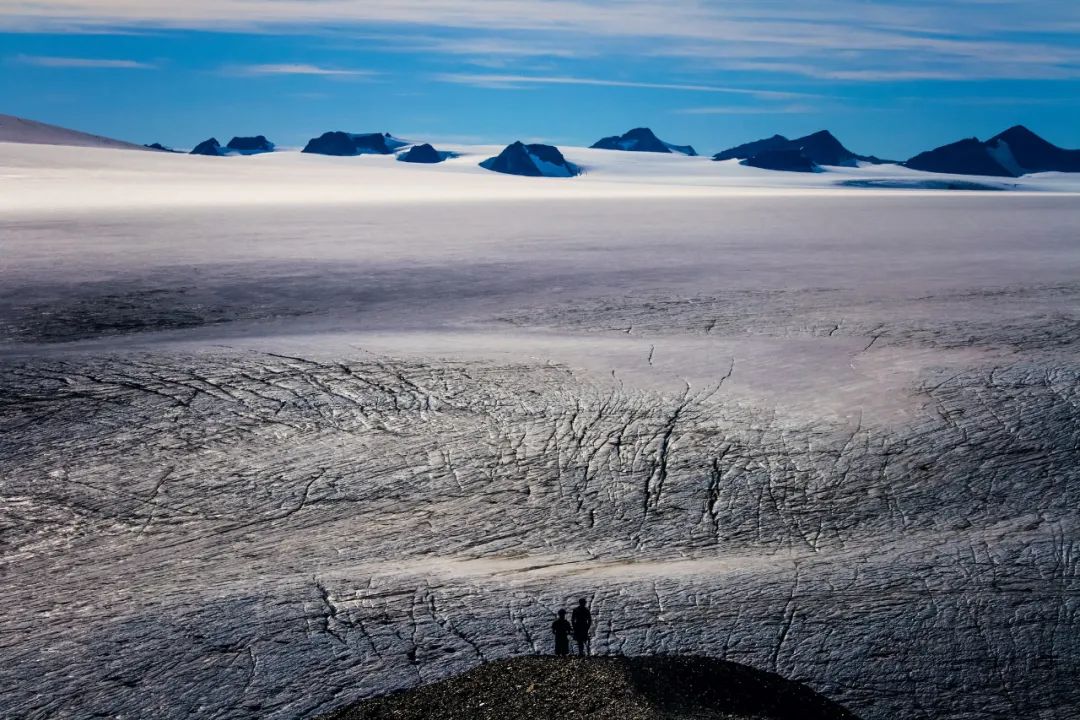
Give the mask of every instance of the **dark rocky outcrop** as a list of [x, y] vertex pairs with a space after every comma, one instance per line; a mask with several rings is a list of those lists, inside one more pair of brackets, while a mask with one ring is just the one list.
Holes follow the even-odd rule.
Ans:
[[878, 164], [886, 162], [875, 156], [858, 155], [849, 150], [829, 130], [822, 130], [793, 140], [780, 135], [775, 135], [771, 137], [737, 146], [716, 154], [712, 158], [719, 161], [734, 159], [746, 160], [767, 152], [789, 150], [801, 151], [804, 156], [817, 165], [853, 167], [860, 161]]
[[766, 151], [787, 149], [791, 147], [792, 143], [788, 138], [780, 135], [775, 135], [771, 137], [739, 145], [714, 155], [713, 159], [719, 161], [735, 159], [744, 160]]
[[426, 144], [416, 145], [398, 156], [398, 160], [404, 162], [426, 164], [434, 164], [439, 163], [446, 159], [449, 154], [437, 151], [432, 145]]
[[603, 138], [590, 147], [597, 149], [601, 149], [637, 152], [670, 153], [677, 153], [695, 157], [698, 153], [690, 145], [682, 146], [668, 143], [659, 139], [650, 128], [635, 128], [619, 136], [612, 136]]
[[776, 150], [766, 150], [740, 162], [741, 164], [762, 169], [797, 172], [816, 172], [822, 170], [817, 164], [805, 155], [801, 149], [788, 148]]
[[409, 144], [395, 138], [388, 133], [371, 133], [357, 134], [338, 131], [332, 131], [310, 140], [302, 151], [305, 153], [338, 156], [350, 156], [366, 154], [391, 154], [396, 150]]
[[975, 138], [969, 138], [919, 154], [907, 161], [906, 166], [913, 169], [931, 172], [971, 175], [1015, 177], [1019, 174], [1007, 169], [990, 154], [985, 143]]
[[481, 167], [500, 173], [532, 177], [570, 177], [580, 174], [580, 169], [575, 165], [568, 162], [556, 147], [542, 144], [524, 144], [518, 141], [505, 148], [497, 157], [491, 158], [480, 163]]
[[996, 155], [1007, 147], [1018, 167], [1026, 173], [1054, 171], [1061, 172], [1080, 172], [1080, 150], [1061, 148], [1047, 141], [1024, 126], [1016, 125], [988, 140], [986, 144], [991, 153]]
[[826, 130], [822, 130], [792, 141], [806, 157], [818, 165], [839, 166], [853, 166], [862, 158], [846, 148], [833, 134]]
[[226, 153], [216, 138], [211, 138], [196, 145], [190, 152], [190, 154], [208, 156], [224, 156]]
[[855, 714], [804, 685], [744, 665], [701, 657], [684, 656], [568, 658], [522, 657], [485, 664], [455, 678], [386, 697], [365, 701], [325, 717], [324, 720], [371, 720], [389, 718], [400, 720], [444, 720], [470, 718], [477, 720], [532, 720], [585, 717], [601, 720], [857, 720]]
[[244, 155], [260, 154], [274, 151], [275, 145], [262, 135], [250, 137], [236, 137], [232, 138], [226, 147], [227, 150]]
[[987, 176], [1018, 177], [1029, 173], [1054, 171], [1061, 172], [1080, 172], [1080, 150], [1064, 149], [1050, 143], [1022, 125], [1016, 125], [986, 141], [969, 138], [918, 154], [905, 163], [906, 167], [930, 172]]
[[163, 145], [163, 144], [155, 142], [156, 143], [145, 144], [144, 146], [145, 148], [162, 152], [175, 153], [179, 152], [171, 148]]

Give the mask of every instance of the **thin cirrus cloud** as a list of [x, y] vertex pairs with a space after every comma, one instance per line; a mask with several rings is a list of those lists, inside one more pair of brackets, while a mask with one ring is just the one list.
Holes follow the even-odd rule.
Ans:
[[651, 89], [711, 93], [721, 93], [752, 96], [763, 99], [784, 99], [816, 97], [810, 94], [794, 92], [697, 84], [642, 82], [568, 76], [541, 76], [506, 74], [448, 73], [442, 73], [432, 76], [435, 81], [495, 89], [520, 89], [533, 85], [571, 85], [642, 89]]
[[235, 65], [222, 69], [227, 74], [232, 74], [250, 76], [279, 76], [283, 75], [332, 77], [345, 78], [364, 78], [376, 76], [376, 72], [370, 70], [334, 68], [301, 63], [272, 63], [268, 64]]
[[18, 64], [48, 68], [87, 69], [135, 69], [144, 70], [157, 68], [157, 64], [127, 59], [107, 59], [52, 56], [18, 55], [14, 59]]
[[738, 106], [712, 106], [674, 109], [671, 113], [685, 115], [770, 115], [793, 114], [810, 114], [821, 110], [808, 104], [790, 104], [786, 105], [768, 107]]
[[649, 53], [705, 59], [712, 69], [734, 69], [737, 61], [760, 63], [755, 72], [860, 82], [924, 79], [1043, 78], [1080, 78], [1080, 50], [1068, 33], [1080, 25], [1080, 3], [1075, 0], [1039, 0], [1037, 13], [1023, 0], [876, 0], [789, 0], [780, 3], [755, 0], [550, 0], [289, 0], [255, 3], [250, 0], [186, 0], [182, 3], [159, 0], [0, 0], [0, 28], [27, 31], [84, 31], [88, 29], [165, 28], [263, 33], [302, 32], [380, 32], [429, 38], [433, 29], [453, 36], [430, 44], [431, 53], [578, 58], [584, 48], [600, 48], [606, 54], [638, 57]]

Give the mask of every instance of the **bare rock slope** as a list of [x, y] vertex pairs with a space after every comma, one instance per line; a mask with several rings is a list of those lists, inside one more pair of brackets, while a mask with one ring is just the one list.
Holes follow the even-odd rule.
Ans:
[[461, 676], [410, 691], [366, 701], [328, 716], [323, 720], [451, 720], [470, 717], [475, 720], [561, 720], [568, 717], [586, 717], [596, 720], [857, 720], [852, 713], [802, 685], [745, 666], [703, 657], [672, 656], [644, 658], [559, 658], [525, 657], [485, 664]]

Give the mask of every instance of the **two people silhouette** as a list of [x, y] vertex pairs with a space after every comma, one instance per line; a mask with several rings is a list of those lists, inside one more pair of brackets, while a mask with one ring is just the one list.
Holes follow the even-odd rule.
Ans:
[[558, 618], [552, 623], [552, 629], [554, 636], [554, 648], [556, 656], [567, 656], [570, 652], [569, 638], [572, 635], [578, 646], [578, 654], [583, 656], [591, 652], [591, 635], [592, 617], [585, 599], [581, 599], [572, 614], [571, 621], [566, 621], [566, 612], [563, 608], [558, 611]]

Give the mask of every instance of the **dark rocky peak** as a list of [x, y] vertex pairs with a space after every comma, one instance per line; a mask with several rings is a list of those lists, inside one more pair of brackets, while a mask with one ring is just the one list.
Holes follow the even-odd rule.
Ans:
[[740, 162], [744, 165], [763, 169], [793, 172], [818, 172], [822, 169], [799, 148], [785, 148], [773, 150], [765, 150]]
[[788, 138], [778, 134], [771, 137], [742, 144], [728, 149], [714, 155], [713, 159], [719, 161], [735, 159], [747, 159], [764, 151], [785, 149], [791, 147], [792, 143]]
[[590, 147], [597, 149], [617, 150], [634, 152], [677, 153], [688, 155], [697, 155], [696, 151], [690, 145], [684, 146], [676, 145], [660, 140], [650, 128], [641, 127], [632, 129], [620, 136], [614, 136], [606, 137], [595, 143]]
[[196, 145], [189, 153], [195, 155], [214, 156], [223, 156], [225, 153], [222, 147], [216, 138], [211, 138]]
[[480, 165], [486, 169], [501, 173], [533, 177], [570, 177], [580, 174], [580, 168], [567, 161], [557, 147], [541, 144], [524, 144], [518, 141], [506, 147], [497, 157], [483, 161]]
[[179, 152], [171, 148], [163, 145], [163, 144], [155, 142], [156, 143], [145, 144], [144, 146], [145, 148], [162, 152], [175, 153]]
[[986, 144], [973, 137], [949, 144], [917, 155], [906, 162], [906, 166], [913, 169], [931, 172], [972, 175], [1010, 177], [1014, 177], [1019, 174], [1008, 169], [991, 155]]
[[805, 156], [818, 165], [843, 166], [854, 166], [860, 158], [848, 149], [828, 130], [822, 130], [794, 140], [792, 144], [801, 150]]
[[884, 162], [877, 157], [858, 155], [849, 150], [828, 130], [822, 130], [793, 140], [777, 134], [771, 137], [737, 146], [713, 156], [715, 160], [746, 159], [768, 151], [791, 150], [799, 150], [816, 165], [843, 166], [855, 166], [860, 161], [879, 163]]
[[395, 138], [388, 133], [369, 133], [357, 134], [338, 131], [331, 131], [309, 141], [302, 152], [307, 153], [340, 156], [350, 156], [366, 154], [391, 154], [397, 149], [409, 144]]
[[275, 145], [262, 135], [250, 137], [236, 137], [232, 138], [226, 147], [229, 150], [234, 151], [240, 154], [256, 154], [270, 152], [274, 151]]
[[1022, 125], [1016, 125], [995, 136], [986, 142], [987, 148], [997, 161], [1018, 174], [1047, 171], [1080, 172], [1080, 150], [1071, 150], [1062, 148], [1051, 143]]
[[437, 151], [432, 145], [426, 143], [413, 146], [407, 151], [398, 155], [398, 160], [404, 162], [426, 164], [434, 164], [444, 161], [450, 154]]

